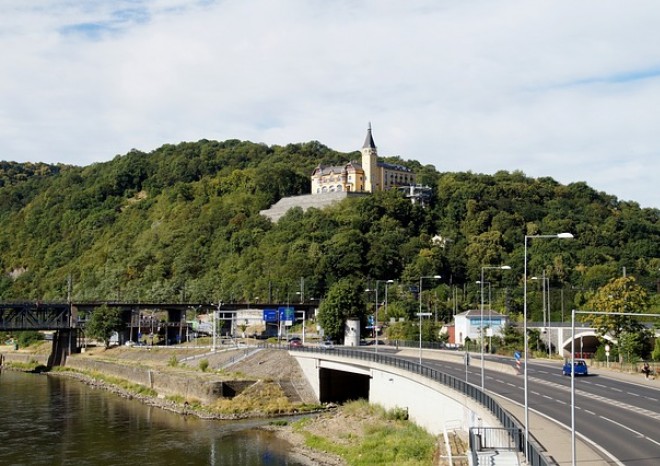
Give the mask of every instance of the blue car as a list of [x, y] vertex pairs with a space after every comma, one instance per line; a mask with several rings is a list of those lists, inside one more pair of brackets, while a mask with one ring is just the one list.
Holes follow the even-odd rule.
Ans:
[[[588, 368], [586, 360], [582, 359], [574, 359], [575, 373], [576, 376], [581, 375], [588, 376]], [[571, 375], [571, 364], [570, 360], [565, 362], [563, 367], [562, 372], [565, 376]]]

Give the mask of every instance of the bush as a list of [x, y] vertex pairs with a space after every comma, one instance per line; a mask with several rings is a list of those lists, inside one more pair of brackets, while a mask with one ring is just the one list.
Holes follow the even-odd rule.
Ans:
[[43, 334], [36, 331], [22, 331], [17, 333], [16, 338], [19, 347], [25, 347], [29, 346], [34, 343], [42, 341], [44, 338]]
[[209, 364], [209, 362], [207, 359], [203, 359], [199, 361], [199, 368], [202, 372], [206, 372], [208, 368]]
[[179, 363], [177, 357], [174, 355], [172, 355], [168, 361], [168, 366], [173, 367], [177, 367]]

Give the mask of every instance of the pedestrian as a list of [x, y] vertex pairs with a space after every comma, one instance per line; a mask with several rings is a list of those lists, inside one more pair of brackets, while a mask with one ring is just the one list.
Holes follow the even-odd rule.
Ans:
[[651, 372], [650, 366], [649, 366], [648, 362], [645, 362], [643, 365], [642, 372], [645, 376], [646, 379], [648, 379]]

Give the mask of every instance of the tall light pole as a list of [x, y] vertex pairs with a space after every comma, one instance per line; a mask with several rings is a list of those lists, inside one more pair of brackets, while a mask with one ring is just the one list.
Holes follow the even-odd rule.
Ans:
[[441, 275], [436, 275], [432, 276], [421, 276], [419, 280], [419, 310], [418, 314], [419, 318], [419, 364], [422, 365], [422, 316], [427, 315], [432, 315], [429, 313], [422, 313], [422, 287], [424, 278], [435, 279], [441, 279]]
[[[543, 304], [542, 308], [543, 312], [543, 326], [547, 336], [548, 356], [549, 360], [551, 357], [551, 337], [549, 327], [550, 329], [550, 282], [549, 284], [550, 278], [545, 276], [545, 270], [544, 268], [541, 278], [537, 277], [531, 277], [531, 280], [541, 280], [542, 284], [542, 296]], [[547, 288], [545, 287], [547, 282]], [[547, 290], [547, 296], [546, 293], [546, 288]]]
[[[484, 330], [484, 287], [483, 289], [484, 281], [484, 271], [488, 269], [510, 270], [512, 268], [507, 265], [500, 266], [481, 266], [481, 278], [480, 283], [481, 291], [480, 314], [480, 342], [481, 364], [481, 391], [485, 390], [485, 378], [484, 361], [485, 357], [484, 352], [484, 341], [485, 337]], [[489, 310], [489, 322], [493, 319]]]
[[523, 358], [524, 366], [524, 413], [525, 435], [525, 457], [528, 458], [529, 432], [529, 415], [528, 392], [528, 345], [527, 322], [527, 256], [528, 240], [536, 238], [549, 238], [570, 239], [574, 237], [572, 233], [561, 233], [550, 235], [525, 235], [524, 240], [524, 275], [523, 279], [524, 293], [524, 310], [523, 321], [524, 343], [524, 354]]
[[386, 314], [387, 312], [387, 299], [388, 285], [394, 283], [394, 280], [376, 280], [376, 285], [375, 294], [376, 300], [374, 329], [375, 335], [375, 351], [377, 354], [378, 350], [378, 310], [379, 304], [378, 297], [379, 283], [383, 281], [386, 285], [385, 292], [385, 300]]

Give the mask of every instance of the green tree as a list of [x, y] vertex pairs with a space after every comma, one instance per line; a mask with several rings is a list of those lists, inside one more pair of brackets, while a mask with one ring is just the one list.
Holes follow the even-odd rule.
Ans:
[[637, 284], [633, 276], [612, 279], [592, 296], [586, 305], [593, 311], [607, 314], [584, 314], [582, 320], [590, 322], [598, 331], [601, 336], [611, 334], [617, 341], [623, 332], [635, 332], [641, 330], [642, 326], [639, 321], [631, 316], [619, 315], [623, 313], [643, 313], [648, 310], [650, 302], [646, 291]]
[[366, 304], [364, 300], [364, 291], [362, 285], [358, 284], [352, 279], [344, 278], [339, 281], [330, 288], [326, 297], [322, 302], [319, 308], [318, 317], [318, 322], [323, 329], [326, 337], [333, 340], [339, 340], [343, 338], [344, 327], [345, 323], [348, 318], [359, 318], [362, 324], [365, 320]]
[[655, 338], [653, 351], [651, 356], [654, 361], [660, 361], [660, 338]]
[[106, 348], [109, 346], [110, 339], [113, 333], [122, 329], [124, 325], [124, 323], [121, 318], [121, 311], [117, 308], [111, 308], [104, 304], [93, 311], [86, 323], [85, 327], [87, 335], [100, 340], [103, 341]]
[[618, 341], [619, 351], [619, 355], [621, 359], [621, 362], [626, 362], [630, 363], [638, 360], [641, 356], [644, 346], [644, 339], [642, 334], [635, 332], [622, 332]]

